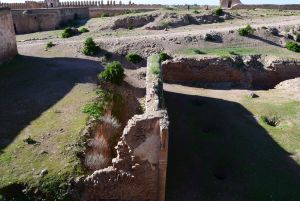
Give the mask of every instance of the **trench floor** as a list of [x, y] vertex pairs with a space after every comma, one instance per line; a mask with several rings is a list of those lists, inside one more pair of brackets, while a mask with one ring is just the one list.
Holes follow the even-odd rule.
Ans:
[[[169, 156], [167, 178], [166, 200], [171, 201], [221, 201], [281, 201], [285, 200], [294, 201], [300, 200], [300, 122], [299, 118], [300, 110], [300, 98], [293, 95], [298, 93], [285, 90], [274, 89], [267, 91], [254, 91], [260, 97], [252, 99], [247, 97], [250, 91], [244, 90], [224, 90], [202, 89], [172, 84], [164, 84], [165, 96], [170, 122]], [[275, 127], [271, 126], [264, 121], [264, 117], [275, 117], [279, 119], [279, 124]]]

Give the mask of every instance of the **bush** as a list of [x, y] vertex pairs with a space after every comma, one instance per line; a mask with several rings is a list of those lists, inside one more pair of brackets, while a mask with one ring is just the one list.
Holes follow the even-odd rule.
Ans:
[[113, 61], [113, 62], [107, 65], [106, 69], [102, 72], [100, 73], [99, 77], [106, 81], [108, 81], [114, 84], [121, 84], [125, 76], [123, 67], [122, 66], [119, 61]]
[[102, 17], [109, 17], [109, 13], [103, 13], [99, 16]]
[[299, 33], [297, 34], [296, 35], [295, 41], [296, 40], [298, 42], [300, 42], [300, 33]]
[[294, 42], [287, 42], [286, 44], [286, 48], [291, 51], [298, 52], [300, 52], [300, 45], [298, 43]]
[[81, 33], [85, 33], [90, 31], [86, 28], [84, 27], [83, 27], [79, 29], [80, 34]]
[[159, 53], [160, 61], [164, 61], [170, 58], [170, 56], [166, 53], [162, 52], [160, 54]]
[[50, 48], [56, 45], [51, 41], [46, 44], [46, 49]]
[[84, 43], [84, 47], [83, 52], [85, 55], [92, 56], [96, 54], [99, 49], [96, 45], [92, 38], [90, 36], [88, 39], [87, 37]]
[[62, 35], [61, 34], [62, 38], [68, 38], [72, 36], [73, 34], [72, 33], [72, 29], [69, 27], [68, 27], [64, 29]]
[[246, 36], [254, 33], [254, 29], [249, 25], [247, 25], [247, 26], [238, 30], [240, 36]]
[[223, 10], [220, 8], [218, 8], [214, 10], [213, 13], [218, 16], [221, 16], [223, 14]]
[[199, 14], [200, 12], [197, 10], [193, 10], [194, 15], [195, 14]]
[[135, 53], [130, 53], [128, 54], [127, 54], [125, 58], [126, 58], [126, 60], [135, 64], [140, 63], [142, 61], [142, 57], [139, 55]]

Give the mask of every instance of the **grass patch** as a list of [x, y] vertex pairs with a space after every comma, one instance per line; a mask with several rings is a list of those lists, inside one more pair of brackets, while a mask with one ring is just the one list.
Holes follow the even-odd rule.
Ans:
[[159, 55], [160, 59], [160, 61], [164, 61], [170, 58], [170, 57], [167, 53], [163, 52], [162, 51]]
[[103, 17], [101, 18], [105, 17], [109, 17], [109, 13], [104, 13], [100, 14], [100, 17]]
[[74, 35], [73, 34], [73, 33], [71, 28], [69, 27], [68, 27], [64, 29], [61, 35], [62, 38], [68, 38]]

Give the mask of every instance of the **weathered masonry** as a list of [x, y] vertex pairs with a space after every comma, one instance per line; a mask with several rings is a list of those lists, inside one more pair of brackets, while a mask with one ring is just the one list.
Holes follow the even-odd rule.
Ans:
[[12, 17], [11, 12], [9, 8], [1, 8], [0, 6], [0, 64], [7, 61], [11, 59], [17, 54], [17, 50], [16, 39], [14, 30]]

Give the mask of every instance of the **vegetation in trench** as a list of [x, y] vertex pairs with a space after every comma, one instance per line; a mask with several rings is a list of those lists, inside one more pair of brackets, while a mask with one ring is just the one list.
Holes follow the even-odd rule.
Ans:
[[116, 61], [112, 61], [114, 62], [110, 63], [107, 65], [105, 70], [100, 73], [99, 78], [110, 82], [114, 84], [120, 85], [123, 81], [124, 77], [125, 77], [124, 70], [120, 62]]
[[287, 42], [286, 47], [288, 50], [295, 52], [300, 52], [300, 45], [298, 43], [294, 42]]
[[254, 33], [254, 29], [249, 25], [247, 25], [243, 28], [240, 28], [238, 31], [239, 35], [242, 36], [247, 36]]
[[92, 56], [96, 54], [99, 50], [99, 49], [98, 45], [97, 47], [94, 41], [93, 42], [93, 38], [89, 37], [85, 39], [84, 44], [83, 52], [85, 55]]
[[142, 61], [142, 57], [138, 54], [134, 53], [130, 53], [125, 56], [125, 57], [127, 61], [135, 64], [140, 63]]

